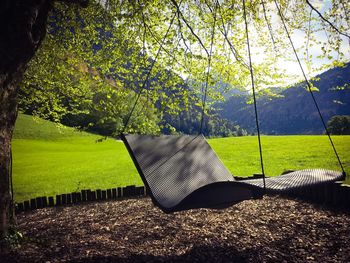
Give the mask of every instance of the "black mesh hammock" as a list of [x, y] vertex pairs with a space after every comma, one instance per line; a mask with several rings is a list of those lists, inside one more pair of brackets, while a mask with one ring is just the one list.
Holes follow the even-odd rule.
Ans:
[[[304, 189], [344, 179], [345, 172], [325, 124], [316, 101], [312, 93], [311, 87], [299, 62], [309, 88], [334, 151], [338, 159], [342, 172], [319, 169], [310, 169], [297, 171], [275, 177], [265, 178], [257, 107], [256, 102], [253, 71], [251, 60], [250, 48], [245, 6], [245, 0], [243, 0], [243, 4], [250, 72], [254, 103], [256, 125], [257, 129], [261, 168], [263, 179], [236, 181], [201, 134], [196, 136], [184, 135], [163, 135], [159, 136], [128, 134], [121, 133], [121, 137], [155, 205], [166, 213], [197, 208], [219, 208], [226, 207], [247, 199], [261, 198], [264, 193], [286, 193], [297, 190]], [[220, 6], [217, 0], [216, 2], [210, 51], [207, 52], [208, 60], [207, 80], [205, 84], [201, 123], [200, 127], [202, 132], [203, 120], [208, 83], [216, 18], [216, 8]], [[170, 24], [144, 82], [136, 98], [135, 103], [124, 125], [125, 129], [140, 97], [143, 88], [148, 80], [152, 69], [175, 18], [175, 12]], [[284, 20], [276, 3], [283, 25]], [[286, 25], [285, 27], [288, 37], [291, 40]], [[294, 50], [294, 44], [290, 41]], [[299, 61], [296, 51], [295, 54]]]

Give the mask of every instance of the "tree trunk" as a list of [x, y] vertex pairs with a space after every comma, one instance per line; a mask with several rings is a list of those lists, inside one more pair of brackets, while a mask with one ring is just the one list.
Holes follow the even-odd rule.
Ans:
[[4, 237], [7, 233], [10, 222], [14, 217], [11, 189], [11, 171], [10, 167], [11, 161], [10, 155], [11, 151], [11, 141], [15, 123], [17, 116], [17, 101], [18, 87], [21, 81], [28, 62], [34, 55], [45, 35], [46, 31], [46, 23], [52, 0], [1, 0], [0, 3], [0, 100], [0, 238]]

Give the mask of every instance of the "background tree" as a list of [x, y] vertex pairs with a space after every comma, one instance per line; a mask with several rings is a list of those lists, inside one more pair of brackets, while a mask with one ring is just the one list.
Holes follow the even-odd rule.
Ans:
[[350, 116], [334, 116], [328, 121], [327, 125], [328, 131], [331, 133], [329, 134], [340, 135], [350, 135]]
[[[0, 34], [1, 38], [0, 45], [0, 239], [7, 234], [10, 219], [15, 217], [14, 216], [10, 183], [11, 149], [11, 141], [14, 127], [17, 116], [17, 98], [19, 85], [22, 79], [28, 63], [39, 47], [46, 33], [47, 18], [53, 2], [46, 0], [5, 0], [0, 2]], [[74, 2], [85, 7], [88, 1], [82, 0], [71, 1], [67, 0], [66, 2]]]
[[[132, 1], [109, 0], [105, 1], [92, 1], [85, 10], [69, 3], [75, 3], [86, 7], [87, 1], [81, 0], [5, 0], [0, 2], [0, 53], [0, 139], [1, 143], [0, 158], [0, 236], [6, 235], [10, 214], [11, 201], [10, 176], [9, 170], [12, 132], [17, 114], [17, 103], [18, 87], [28, 63], [34, 55], [44, 38], [47, 26], [52, 36], [52, 46], [65, 47], [68, 57], [66, 61], [73, 65], [86, 65], [89, 70], [96, 71], [97, 81], [105, 82], [107, 77], [117, 72], [130, 83], [134, 83], [134, 74], [130, 74], [130, 64], [135, 73], [142, 72], [141, 68], [156, 68], [150, 72], [150, 80], [155, 80], [157, 72], [162, 72], [161, 76], [176, 87], [176, 81], [189, 76], [198, 83], [209, 83], [207, 92], [209, 99], [205, 112], [210, 111], [210, 105], [218, 95], [214, 84], [219, 81], [226, 83], [231, 87], [245, 87], [249, 84], [244, 24], [242, 8], [242, 1], [150, 1], [146, 0]], [[259, 60], [254, 60], [254, 70], [257, 89], [280, 82], [277, 78], [283, 74], [283, 70], [276, 66], [280, 59], [288, 55], [286, 44], [288, 43], [277, 15], [275, 3], [280, 9], [290, 31], [299, 30], [305, 33], [304, 49], [308, 60], [308, 48], [316, 42], [324, 47], [322, 56], [332, 56], [336, 50], [340, 61], [343, 57], [341, 48], [342, 37], [349, 37], [349, 3], [342, 0], [334, 0], [332, 7], [327, 14], [321, 15], [309, 1], [298, 0], [290, 1], [279, 0], [248, 1], [246, 4], [253, 55], [262, 55]], [[159, 103], [169, 110], [177, 110], [174, 106], [167, 107], [168, 92], [154, 82], [143, 89], [136, 85], [134, 92], [151, 103]], [[203, 92], [207, 88], [201, 84], [192, 88], [199, 105], [203, 105]], [[91, 81], [83, 75], [77, 77], [68, 75], [70, 79], [84, 84]], [[328, 38], [320, 44], [317, 35], [321, 31], [326, 31]], [[160, 68], [170, 71], [181, 77], [168, 79], [166, 74]], [[175, 104], [179, 103], [176, 94], [172, 99]], [[48, 82], [51, 87], [64, 88]], [[32, 85], [38, 89], [45, 87], [40, 85]], [[54, 9], [49, 17], [49, 12], [54, 5]], [[80, 96], [79, 92], [74, 91], [76, 97]], [[142, 78], [135, 83], [143, 83]], [[188, 96], [183, 96], [185, 104]], [[215, 43], [211, 49], [212, 38]], [[181, 90], [186, 95], [187, 90]]]
[[[49, 34], [45, 41], [33, 60], [29, 63], [29, 67], [25, 74], [19, 93], [19, 109], [25, 113], [38, 116], [42, 118], [68, 125], [100, 133], [102, 135], [108, 136], [115, 135], [123, 129], [124, 120], [130, 111], [135, 93], [133, 89], [125, 88], [118, 79], [114, 79], [110, 76], [103, 76], [95, 69], [88, 65], [85, 61], [77, 59], [76, 54], [69, 51], [63, 46], [55, 45], [52, 42], [53, 35]], [[143, 111], [140, 111], [138, 121], [134, 118], [131, 126], [128, 127], [128, 132], [132, 132], [136, 130], [145, 133], [147, 132], [152, 133], [159, 131], [157, 125], [157, 117], [154, 113], [156, 108], [151, 103], [144, 100], [142, 103], [147, 105]]]

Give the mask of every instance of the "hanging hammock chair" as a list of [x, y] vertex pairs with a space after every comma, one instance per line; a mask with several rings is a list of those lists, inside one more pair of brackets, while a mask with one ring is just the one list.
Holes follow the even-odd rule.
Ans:
[[236, 181], [231, 174], [223, 164], [202, 135], [193, 136], [185, 135], [174, 136], [174, 135], [151, 136], [147, 135], [125, 135], [123, 140], [148, 191], [154, 203], [165, 212], [172, 212], [182, 210], [197, 208], [224, 207], [248, 199], [262, 197], [263, 192], [263, 188], [253, 185], [249, 185]]
[[[159, 136], [126, 134], [122, 131], [120, 135], [152, 199], [153, 203], [166, 213], [197, 208], [222, 208], [249, 199], [261, 198], [264, 193], [286, 193], [297, 190], [306, 189], [344, 179], [346, 174], [325, 125], [325, 128], [343, 172], [320, 169], [311, 169], [298, 171], [275, 177], [265, 178], [257, 108], [256, 103], [253, 70], [250, 51], [247, 20], [246, 19], [245, 0], [243, 0], [243, 5], [249, 60], [249, 64], [255, 111], [255, 117], [258, 136], [261, 168], [263, 179], [236, 181], [201, 134], [196, 136], [184, 135], [165, 135]], [[142, 90], [146, 84], [152, 69], [175, 17], [174, 15], [144, 82], [140, 89], [134, 104], [124, 126], [125, 129], [140, 97]], [[208, 61], [207, 80], [205, 84], [200, 131], [202, 130], [210, 67], [216, 17], [216, 10], [215, 10], [210, 52], [208, 52]], [[313, 96], [315, 105], [318, 109], [317, 103]], [[320, 118], [324, 122], [319, 110]], [[287, 28], [285, 28], [290, 39]]]

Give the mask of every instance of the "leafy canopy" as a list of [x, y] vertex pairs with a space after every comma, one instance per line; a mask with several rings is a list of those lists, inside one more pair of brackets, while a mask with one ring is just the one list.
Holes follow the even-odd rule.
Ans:
[[252, 54], [255, 86], [264, 93], [264, 87], [277, 85], [288, 79], [284, 70], [279, 66], [282, 60], [289, 60], [293, 53], [283, 25], [282, 18], [292, 36], [304, 36], [303, 41], [295, 41], [298, 52], [305, 64], [312, 70], [312, 55], [310, 51], [316, 45], [321, 48], [317, 59], [326, 58], [333, 60], [333, 65], [337, 65], [347, 58], [342, 49], [343, 38], [348, 38], [350, 21], [349, 16], [350, 5], [349, 1], [339, 0], [325, 3], [332, 7], [326, 12], [321, 13], [312, 2], [302, 0], [216, 1], [169, 1], [145, 0], [131, 1], [109, 0], [99, 1], [91, 1], [87, 8], [81, 8], [63, 3], [56, 3], [49, 20], [48, 35], [26, 74], [22, 90], [21, 102], [24, 109], [58, 121], [64, 116], [93, 114], [95, 119], [91, 125], [97, 125], [98, 121], [111, 124], [114, 134], [121, 130], [139, 94], [140, 98], [131, 117], [127, 131], [156, 132], [159, 119], [166, 113], [174, 114], [187, 108], [190, 102], [202, 106], [206, 87], [204, 83], [208, 82], [206, 113], [212, 103], [223, 98], [221, 93], [231, 88], [240, 88], [244, 89], [250, 85], [246, 32], [243, 13], [243, 2], [246, 6], [248, 30]]

